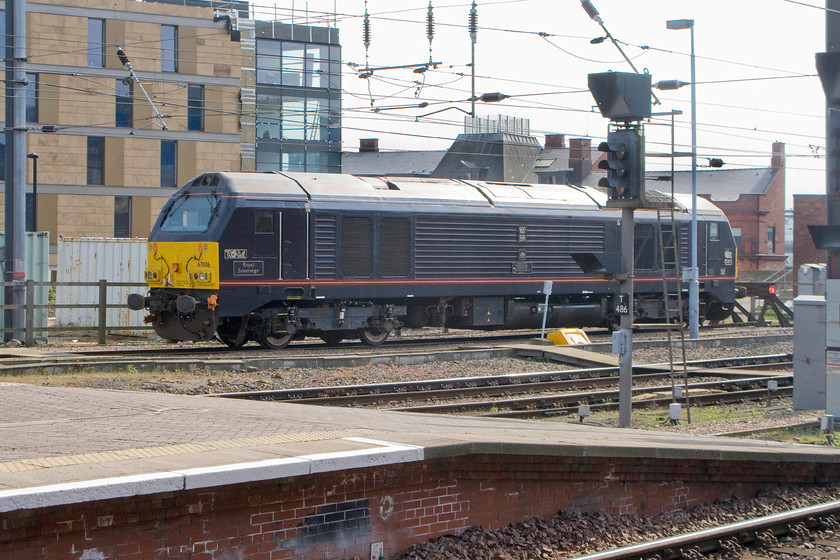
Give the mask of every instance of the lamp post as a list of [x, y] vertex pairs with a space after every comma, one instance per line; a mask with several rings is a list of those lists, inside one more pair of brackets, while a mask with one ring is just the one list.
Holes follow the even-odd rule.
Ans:
[[696, 340], [699, 336], [699, 288], [698, 259], [697, 206], [697, 153], [696, 130], [696, 86], [694, 36], [694, 20], [690, 19], [668, 20], [665, 28], [672, 30], [690, 29], [691, 50], [690, 54], [691, 68], [690, 84], [691, 88], [691, 155], [692, 159], [691, 194], [692, 211], [691, 216], [690, 254], [689, 289], [689, 337]]
[[27, 158], [33, 160], [33, 184], [32, 213], [33, 217], [32, 224], [33, 224], [32, 231], [37, 232], [37, 208], [38, 204], [37, 193], [37, 173], [38, 153], [32, 152], [27, 154]]

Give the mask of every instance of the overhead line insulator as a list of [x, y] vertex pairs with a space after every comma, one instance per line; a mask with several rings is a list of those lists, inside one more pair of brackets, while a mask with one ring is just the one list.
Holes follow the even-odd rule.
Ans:
[[363, 24], [363, 43], [366, 49], [369, 48], [371, 41], [371, 27], [369, 15], [367, 8], [364, 15]]
[[603, 20], [602, 20], [598, 11], [595, 7], [590, 0], [581, 0], [581, 4], [584, 9], [591, 19], [595, 21], [600, 24], [603, 24]]
[[428, 7], [427, 13], [426, 24], [427, 37], [430, 43], [431, 43], [434, 37], [434, 19], [433, 8], [431, 0], [430, 1]]
[[477, 37], [477, 13], [476, 4], [473, 0], [469, 14], [468, 27], [469, 33], [472, 41], [475, 42]]

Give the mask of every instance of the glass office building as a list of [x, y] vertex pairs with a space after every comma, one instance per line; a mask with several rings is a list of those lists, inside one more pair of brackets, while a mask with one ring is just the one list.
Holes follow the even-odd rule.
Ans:
[[341, 55], [337, 29], [255, 21], [256, 50], [256, 159], [255, 166], [257, 171], [298, 171], [339, 173], [341, 168]]

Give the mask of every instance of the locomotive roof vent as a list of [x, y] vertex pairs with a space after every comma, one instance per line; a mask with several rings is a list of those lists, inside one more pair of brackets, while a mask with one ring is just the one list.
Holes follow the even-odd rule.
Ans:
[[361, 177], [357, 177], [371, 185], [374, 189], [379, 190], [395, 190], [399, 191], [400, 189], [398, 185], [390, 180], [386, 178], [378, 177]]

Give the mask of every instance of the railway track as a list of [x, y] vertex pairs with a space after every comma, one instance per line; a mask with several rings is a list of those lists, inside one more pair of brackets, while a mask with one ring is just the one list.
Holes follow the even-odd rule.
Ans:
[[[211, 395], [217, 397], [334, 406], [370, 406], [392, 410], [439, 413], [467, 413], [497, 416], [528, 416], [566, 414], [581, 404], [607, 409], [618, 404], [618, 390], [592, 390], [602, 387], [615, 387], [618, 383], [618, 368], [589, 368], [524, 374], [446, 379], [441, 380], [230, 393]], [[696, 377], [723, 376], [729, 379], [689, 384], [691, 400], [716, 399], [750, 400], [765, 394], [768, 380], [776, 380], [779, 396], [792, 392], [792, 375], [755, 375], [755, 370], [762, 368], [780, 368], [792, 366], [792, 357], [789, 353], [768, 356], [740, 357], [689, 362], [690, 375]], [[651, 395], [644, 402], [655, 404], [671, 402], [671, 385], [665, 383], [671, 379], [670, 368], [665, 364], [653, 364], [634, 367], [634, 396]], [[738, 368], [751, 368], [739, 373]], [[656, 395], [667, 392], [667, 397]]]
[[[504, 345], [534, 336], [532, 332], [486, 336], [452, 336], [428, 338], [406, 338], [375, 348], [356, 343], [343, 343], [336, 347], [328, 347], [322, 343], [300, 344], [281, 351], [268, 351], [256, 346], [250, 346], [234, 351], [220, 345], [200, 344], [189, 346], [179, 345], [175, 348], [148, 347], [125, 347], [91, 350], [34, 349], [0, 350], [0, 375], [13, 375], [33, 373], [68, 373], [82, 370], [90, 372], [109, 372], [128, 369], [137, 371], [170, 370], [244, 371], [255, 368], [354, 366], [372, 363], [390, 363], [411, 364], [468, 359], [483, 359], [505, 357], [515, 355]], [[696, 345], [714, 347], [723, 343], [733, 345], [790, 340], [790, 333], [774, 334], [779, 331], [775, 328], [771, 333], [752, 336], [716, 338], [703, 338], [690, 342]], [[634, 348], [664, 346], [666, 340], [648, 337], [634, 342]], [[605, 333], [601, 343], [595, 334], [593, 344], [581, 347], [593, 350], [610, 351]]]
[[673, 560], [684, 558], [691, 560], [699, 560], [706, 556], [751, 560], [776, 556], [814, 558], [840, 558], [840, 536], [835, 535], [840, 515], [840, 500], [729, 524], [695, 532], [578, 557], [572, 560], [644, 560], [655, 558], [662, 560]]

